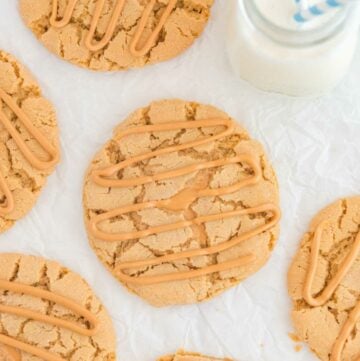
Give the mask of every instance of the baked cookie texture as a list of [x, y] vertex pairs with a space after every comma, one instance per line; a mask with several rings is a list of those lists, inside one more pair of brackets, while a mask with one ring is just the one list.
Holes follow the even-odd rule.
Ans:
[[[357, 360], [360, 354], [360, 315], [359, 311], [360, 280], [359, 276], [360, 268], [360, 258], [359, 254], [360, 242], [360, 196], [351, 198], [341, 199], [322, 210], [312, 221], [308, 231], [303, 238], [289, 270], [288, 279], [288, 285], [289, 293], [293, 302], [292, 319], [298, 337], [309, 345], [312, 351], [322, 360], [326, 361]], [[320, 246], [316, 250], [316, 244]], [[313, 272], [313, 278], [309, 277]], [[310, 265], [314, 267], [312, 271]]]
[[[123, 70], [156, 63], [170, 59], [178, 55], [188, 48], [203, 31], [208, 21], [213, 0], [156, 0], [146, 22], [144, 30], [139, 33], [140, 35], [137, 48], [141, 49], [146, 43], [160, 21], [168, 5], [172, 6], [171, 11], [164, 24], [149, 46], [145, 54], [137, 54], [131, 51], [130, 47], [147, 6], [153, 0], [125, 0], [122, 10], [117, 19], [116, 24], [108, 39], [101, 48], [94, 48], [86, 46], [86, 40], [93, 21], [95, 28], [92, 44], [101, 41], [108, 30], [111, 19], [117, 7], [121, 0], [77, 0], [71, 18], [66, 24], [59, 27], [50, 24], [54, 0], [20, 0], [20, 12], [26, 24], [36, 36], [48, 49], [62, 58], [77, 65], [94, 70], [103, 71]], [[66, 8], [72, 0], [58, 0], [58, 19], [62, 20]], [[93, 18], [100, 1], [102, 5], [99, 19]]]
[[204, 356], [200, 354], [187, 352], [182, 350], [180, 350], [174, 355], [169, 355], [167, 356], [161, 357], [156, 361], [232, 361], [228, 358], [224, 359], [216, 358], [208, 356]]
[[[161, 100], [136, 111], [115, 129], [113, 136], [95, 156], [90, 165], [84, 181], [83, 201], [85, 222], [91, 246], [99, 258], [116, 278], [131, 291], [155, 306], [196, 303], [209, 299], [238, 283], [260, 269], [267, 261], [275, 245], [278, 234], [278, 188], [275, 175], [259, 142], [252, 140], [244, 129], [238, 125], [225, 113], [211, 106], [180, 100]], [[122, 164], [127, 166], [116, 171], [108, 178], [93, 178], [99, 171]], [[257, 177], [256, 183], [229, 190], [232, 186]], [[266, 205], [253, 213], [224, 216], [228, 212], [247, 212], [260, 205]], [[230, 161], [238, 156], [251, 157], [258, 174], [246, 160]], [[218, 139], [195, 146], [187, 146], [192, 142], [217, 137]], [[227, 135], [219, 136], [226, 128], [223, 124], [214, 126], [214, 121], [230, 124]], [[107, 186], [108, 180], [124, 182], [121, 186]], [[172, 129], [156, 131], [139, 131], [153, 127], [160, 129], [165, 126]], [[132, 160], [149, 152], [150, 156], [137, 163]], [[255, 230], [254, 234], [238, 241], [242, 236]], [[174, 172], [185, 168], [186, 172], [175, 176]], [[222, 163], [204, 168], [209, 162]], [[219, 189], [228, 189], [223, 195], [218, 193]], [[225, 245], [225, 249], [209, 251]], [[138, 261], [152, 264], [132, 264]], [[209, 215], [215, 215], [215, 219], [208, 219]], [[236, 245], [228, 246], [235, 239]], [[124, 136], [124, 132], [136, 132]], [[205, 252], [194, 256], [193, 252]], [[215, 191], [214, 195], [203, 194]], [[161, 257], [176, 257], [167, 260]], [[170, 147], [181, 147], [177, 151]], [[194, 166], [195, 170], [188, 169]]]
[[[41, 191], [59, 158], [58, 131], [55, 112], [53, 106], [42, 96], [40, 88], [27, 69], [20, 64], [14, 57], [0, 50], [0, 184], [0, 233], [10, 228], [14, 223], [25, 215], [34, 205]], [[45, 146], [49, 149], [47, 151], [40, 145], [38, 139], [39, 135], [30, 133], [24, 123], [9, 105], [9, 101], [13, 101], [21, 114], [27, 118], [32, 128], [41, 133], [40, 137], [45, 138]], [[10, 127], [18, 135], [28, 151], [36, 158], [33, 164], [24, 156], [24, 152], [20, 149], [19, 144], [9, 132]], [[10, 121], [10, 125], [6, 127], [4, 121]], [[36, 164], [39, 159], [40, 165]], [[48, 151], [52, 152], [50, 156]]]
[[[52, 316], [72, 323], [86, 330], [90, 328], [89, 322], [83, 317], [68, 308], [40, 297], [31, 296], [27, 293], [17, 293], [7, 290], [2, 284], [6, 280], [12, 285], [17, 284], [32, 286], [38, 290], [49, 291], [53, 294], [64, 297], [93, 315], [97, 321], [97, 331], [91, 336], [81, 335], [68, 329], [14, 314], [0, 310], [0, 359], [8, 361], [51, 361], [55, 360], [88, 361], [112, 361], [116, 359], [115, 352], [115, 335], [111, 320], [106, 310], [85, 281], [79, 276], [56, 262], [37, 257], [18, 254], [0, 254], [0, 280], [2, 286], [0, 292], [0, 307], [8, 306], [13, 307], [17, 310], [29, 310], [41, 315]], [[4, 336], [46, 352], [51, 356], [48, 357], [39, 357], [2, 343]]]

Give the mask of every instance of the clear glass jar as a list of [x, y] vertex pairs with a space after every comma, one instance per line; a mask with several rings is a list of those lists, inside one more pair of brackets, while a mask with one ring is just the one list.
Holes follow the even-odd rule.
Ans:
[[232, 4], [230, 25], [227, 40], [227, 45], [231, 63], [236, 73], [242, 78], [263, 90], [295, 96], [314, 96], [319, 95], [331, 89], [342, 79], [349, 69], [356, 47], [358, 35], [358, 6], [348, 6], [336, 12], [326, 21], [313, 28], [299, 27], [292, 29], [279, 26], [260, 11], [254, 0], [230, 0]]

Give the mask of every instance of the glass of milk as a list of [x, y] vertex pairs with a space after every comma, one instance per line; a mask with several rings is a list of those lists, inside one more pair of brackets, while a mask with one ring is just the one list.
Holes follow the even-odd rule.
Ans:
[[[227, 37], [227, 46], [232, 66], [236, 73], [242, 78], [263, 90], [295, 96], [313, 96], [320, 95], [334, 87], [347, 73], [353, 57], [357, 42], [359, 22], [358, 22], [359, 8], [355, 3], [311, 20], [303, 24], [298, 23], [292, 18], [299, 7], [294, 0], [230, 0], [232, 6], [229, 33]], [[311, 6], [316, 1], [308, 0]]]

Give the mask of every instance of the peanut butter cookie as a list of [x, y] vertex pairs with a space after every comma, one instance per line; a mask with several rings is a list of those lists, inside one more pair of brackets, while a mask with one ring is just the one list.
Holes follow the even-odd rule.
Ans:
[[165, 356], [158, 359], [157, 361], [231, 361], [230, 359], [226, 358], [227, 359], [222, 359], [206, 356], [201, 355], [201, 354], [186, 352], [182, 350], [180, 350], [174, 355]]
[[81, 277], [55, 262], [36, 257], [17, 254], [0, 254], [0, 359], [8, 361], [106, 361], [115, 361], [115, 335], [109, 315], [88, 285]]
[[64, 59], [77, 65], [99, 71], [120, 70], [142, 66], [167, 60], [178, 55], [188, 48], [202, 32], [209, 18], [212, 4], [214, 0], [40, 0], [20, 0], [20, 10], [25, 23], [48, 49]]
[[358, 360], [360, 353], [360, 279], [359, 275], [360, 267], [360, 197], [354, 197], [340, 200], [327, 207], [318, 214], [311, 223], [309, 230], [302, 239], [300, 247], [289, 270], [288, 281], [289, 293], [293, 301], [292, 319], [298, 336], [303, 341], [308, 343], [312, 351], [323, 361]]
[[155, 306], [192, 303], [207, 300], [235, 285], [261, 268], [268, 259], [277, 239], [279, 214], [277, 181], [261, 145], [250, 138], [246, 131], [235, 123], [229, 116], [213, 107], [179, 100], [166, 100], [155, 102], [135, 112], [116, 129], [113, 136], [93, 159], [85, 178], [83, 198], [86, 226], [91, 245], [100, 259], [118, 280], [130, 290]]
[[52, 172], [59, 159], [58, 138], [58, 131], [55, 112], [53, 107], [41, 94], [40, 88], [27, 70], [10, 55], [0, 50], [0, 233], [11, 227], [16, 221], [24, 216], [34, 205], [47, 178]]

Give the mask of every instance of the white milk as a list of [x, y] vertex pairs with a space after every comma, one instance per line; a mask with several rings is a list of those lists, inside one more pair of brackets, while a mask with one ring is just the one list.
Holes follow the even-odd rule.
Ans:
[[334, 12], [301, 26], [294, 21], [292, 17], [296, 10], [295, 0], [231, 0], [231, 18], [227, 43], [231, 63], [236, 73], [241, 77], [261, 89], [296, 96], [310, 96], [319, 95], [331, 89], [341, 80], [348, 70], [356, 48], [358, 27], [357, 7], [347, 11]]

